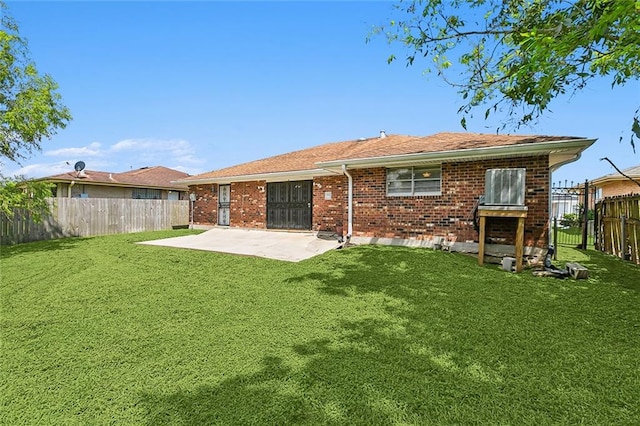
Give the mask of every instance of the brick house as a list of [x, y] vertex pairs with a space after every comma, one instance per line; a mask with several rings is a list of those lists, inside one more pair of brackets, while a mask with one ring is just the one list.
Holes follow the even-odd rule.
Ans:
[[[635, 194], [640, 193], [640, 186], [636, 183], [630, 180], [621, 174], [617, 172], [594, 179], [590, 183], [591, 186], [596, 188], [596, 199], [599, 200], [608, 197]], [[623, 170], [621, 172], [639, 182], [640, 182], [640, 164]]]
[[161, 166], [153, 166], [119, 173], [115, 173], [89, 170], [72, 171], [39, 179], [55, 184], [54, 197], [83, 198], [114, 198], [137, 199], [159, 199], [180, 200], [187, 199], [187, 186], [183, 184], [173, 183], [173, 181], [190, 177], [187, 173]]
[[[526, 169], [524, 202], [527, 212], [525, 223], [525, 246], [542, 248], [548, 243], [549, 197], [551, 171], [575, 159], [596, 140], [576, 137], [493, 135], [465, 133], [441, 133], [424, 137], [389, 135], [381, 132], [379, 137], [326, 144], [205, 173], [181, 180], [195, 196], [194, 217], [195, 224], [265, 229], [307, 230], [330, 233], [342, 227], [353, 242], [399, 244], [429, 246], [438, 238], [447, 238], [459, 245], [475, 245], [477, 251], [478, 229], [474, 214], [480, 196], [485, 193], [485, 176], [488, 169]], [[513, 218], [493, 217], [486, 220], [486, 239], [504, 245], [513, 245], [516, 222]]]

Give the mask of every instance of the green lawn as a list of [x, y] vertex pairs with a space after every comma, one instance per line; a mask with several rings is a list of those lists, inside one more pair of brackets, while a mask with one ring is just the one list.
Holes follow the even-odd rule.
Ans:
[[1, 248], [1, 295], [0, 424], [100, 424], [187, 425], [286, 424], [377, 425], [505, 424], [522, 425], [567, 424], [640, 424], [640, 269], [596, 252], [563, 249], [563, 261], [575, 260], [590, 268], [591, 279], [580, 281], [533, 277], [529, 272], [510, 274], [493, 265], [478, 266], [475, 258], [423, 249], [363, 246], [332, 252], [296, 264], [256, 258], [133, 244], [137, 241], [182, 235], [190, 230], [41, 242]]

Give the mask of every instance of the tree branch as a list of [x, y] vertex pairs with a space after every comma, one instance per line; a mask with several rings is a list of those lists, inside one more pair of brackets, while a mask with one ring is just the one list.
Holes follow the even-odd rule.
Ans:
[[623, 173], [611, 160], [606, 157], [604, 157], [600, 159], [600, 161], [605, 160], [611, 164], [617, 172], [626, 178], [637, 184], [640, 188], [640, 182], [629, 176]]

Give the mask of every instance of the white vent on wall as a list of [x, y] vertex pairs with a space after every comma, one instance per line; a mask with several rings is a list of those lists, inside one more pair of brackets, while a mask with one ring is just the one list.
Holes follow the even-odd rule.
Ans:
[[508, 169], [487, 169], [485, 176], [485, 205], [524, 206], [525, 194], [525, 178], [526, 168], [510, 168]]

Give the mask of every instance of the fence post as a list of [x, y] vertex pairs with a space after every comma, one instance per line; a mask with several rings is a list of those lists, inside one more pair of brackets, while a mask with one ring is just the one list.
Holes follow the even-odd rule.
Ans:
[[553, 256], [554, 260], [557, 260], [557, 256], [558, 246], [557, 242], [558, 234], [557, 217], [553, 217], [553, 238], [554, 252]]
[[621, 219], [621, 236], [620, 249], [621, 257], [623, 260], [627, 260], [626, 239], [626, 216], [622, 214]]
[[600, 238], [599, 220], [600, 216], [598, 211], [599, 205], [595, 203], [594, 208], [594, 247], [596, 250], [600, 250], [600, 246], [601, 244], [599, 240]]
[[589, 197], [589, 185], [588, 180], [585, 180], [584, 189], [583, 205], [582, 232], [582, 236], [581, 249], [587, 249], [588, 229], [588, 217], [589, 203], [588, 205]]

